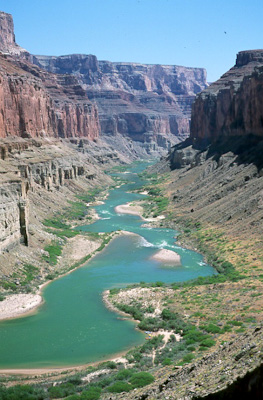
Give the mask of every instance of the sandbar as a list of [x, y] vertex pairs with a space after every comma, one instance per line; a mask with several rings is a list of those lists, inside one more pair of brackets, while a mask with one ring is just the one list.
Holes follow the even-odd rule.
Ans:
[[127, 204], [115, 206], [115, 212], [119, 214], [124, 214], [137, 215], [141, 217], [142, 217], [143, 211], [143, 207], [139, 205], [132, 205], [132, 203], [127, 203]]
[[38, 294], [15, 294], [13, 295], [8, 295], [4, 300], [0, 302], [0, 320], [18, 317], [27, 313], [38, 307], [42, 302], [42, 297]]
[[161, 262], [164, 262], [169, 265], [178, 265], [181, 263], [180, 256], [180, 255], [173, 251], [165, 249], [161, 249], [155, 253], [151, 258], [153, 260]]

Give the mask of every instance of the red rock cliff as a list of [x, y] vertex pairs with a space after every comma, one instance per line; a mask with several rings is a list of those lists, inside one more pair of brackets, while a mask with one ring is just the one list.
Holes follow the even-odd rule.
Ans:
[[86, 137], [92, 140], [98, 137], [99, 127], [97, 107], [89, 101], [87, 95], [74, 76], [51, 74], [32, 64], [28, 61], [30, 57], [29, 53], [17, 45], [15, 41], [13, 21], [12, 16], [0, 11], [0, 137], [12, 136], [33, 137], [40, 136], [63, 137]]
[[70, 78], [61, 76], [59, 81], [53, 74], [46, 75], [37, 67], [31, 67], [27, 62], [20, 62], [8, 56], [0, 55], [0, 137], [13, 136], [31, 137], [44, 136], [64, 137], [85, 136], [92, 140], [98, 136], [99, 132], [98, 116], [96, 107], [89, 101], [85, 93], [80, 87], [74, 77]]
[[117, 63], [106, 61], [99, 61], [94, 55], [86, 55], [75, 54], [62, 57], [32, 56], [32, 62], [52, 73], [61, 74], [72, 74], [76, 76], [92, 102], [96, 103], [98, 107], [101, 132], [109, 137], [119, 134], [140, 143], [144, 146], [158, 146], [168, 149], [169, 145], [179, 142], [188, 136], [190, 129], [189, 125], [191, 110], [191, 106], [196, 94], [206, 87], [206, 71], [201, 68], [190, 68], [178, 66], [152, 65], [133, 63]]
[[258, 136], [263, 137], [263, 50], [251, 50], [238, 53], [235, 66], [226, 73], [218, 80], [198, 95], [197, 96], [192, 109], [191, 132], [190, 139], [207, 139], [210, 141], [214, 141], [222, 137], [238, 136], [252, 134]]

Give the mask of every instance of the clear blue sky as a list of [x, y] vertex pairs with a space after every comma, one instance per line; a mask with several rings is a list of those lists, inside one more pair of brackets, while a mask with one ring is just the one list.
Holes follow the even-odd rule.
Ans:
[[94, 54], [101, 60], [119, 61], [179, 65], [207, 68], [209, 82], [217, 79], [235, 63], [236, 53], [241, 50], [263, 48], [263, 0], [4, 0], [0, 0], [0, 10], [13, 14], [17, 43], [34, 54], [53, 55], [61, 55], [75, 53]]

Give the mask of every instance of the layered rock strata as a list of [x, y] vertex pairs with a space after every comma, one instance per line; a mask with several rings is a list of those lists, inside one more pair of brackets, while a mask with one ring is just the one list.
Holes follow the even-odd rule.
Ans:
[[[92, 145], [89, 141], [85, 142], [76, 138], [71, 141], [51, 139], [25, 139], [19, 138], [15, 141], [11, 138], [0, 139], [0, 151], [3, 156], [0, 160], [0, 252], [21, 243], [27, 246], [31, 244], [31, 233], [36, 234], [34, 226], [39, 225], [40, 221], [60, 205], [56, 203], [63, 193], [67, 193], [64, 201], [67, 208], [67, 196], [74, 201], [75, 192], [80, 192], [80, 187], [84, 190], [91, 186], [108, 182], [110, 180], [102, 172], [101, 165], [114, 165], [116, 161], [120, 162], [119, 156], [109, 149], [98, 154], [96, 142]], [[35, 220], [31, 214], [34, 208], [38, 209]], [[45, 208], [45, 202], [49, 204], [51, 200], [52, 206], [48, 205], [48, 209]]]
[[0, 51], [3, 53], [15, 55], [30, 55], [27, 51], [16, 44], [14, 32], [14, 27], [12, 15], [2, 12], [0, 12]]
[[197, 96], [192, 108], [191, 131], [190, 137], [193, 141], [200, 140], [215, 141], [219, 139], [251, 134], [261, 137], [263, 136], [263, 50], [253, 50], [249, 51], [243, 51], [237, 54], [236, 64], [216, 82], [207, 88]]
[[185, 139], [189, 134], [189, 123], [192, 103], [196, 94], [206, 87], [206, 71], [201, 68], [188, 68], [179, 66], [151, 65], [131, 63], [117, 63], [105, 61], [98, 61], [94, 55], [81, 55], [75, 54], [61, 57], [35, 56], [30, 57], [32, 62], [52, 73], [61, 74], [73, 74], [85, 90], [90, 100], [98, 105], [100, 125], [102, 134], [113, 137], [119, 134], [138, 143], [148, 152], [160, 151], [160, 149], [169, 149], [171, 145]]
[[[189, 123], [192, 103], [195, 95], [207, 86], [205, 69], [199, 68], [188, 68], [179, 66], [149, 65], [134, 63], [115, 63], [97, 60], [96, 56], [75, 54], [61, 57], [37, 56], [31, 55], [17, 45], [15, 40], [12, 16], [1, 12], [0, 17], [1, 26], [0, 35], [0, 51], [6, 55], [10, 55], [20, 61], [19, 65], [20, 71], [14, 71], [14, 75], [9, 77], [3, 76], [3, 97], [10, 97], [10, 91], [15, 94], [9, 102], [9, 108], [15, 111], [13, 115], [3, 115], [1, 138], [7, 135], [37, 135], [44, 134], [63, 137], [76, 136], [87, 136], [95, 139], [100, 129], [105, 138], [106, 142], [118, 146], [120, 134], [121, 138], [121, 148], [129, 153], [130, 141], [132, 141], [138, 156], [148, 153], [154, 154], [163, 153], [173, 145], [185, 139], [189, 134]], [[27, 101], [19, 101], [19, 92]], [[96, 106], [99, 112], [99, 124], [98, 119]], [[33, 75], [29, 79], [28, 72]], [[93, 104], [88, 101], [89, 97]]]
[[12, 180], [8, 180], [5, 182], [1, 182], [0, 193], [0, 251], [18, 243], [23, 243], [28, 246], [28, 213], [27, 190], [27, 185], [19, 179]]
[[79, 85], [75, 77], [57, 76], [43, 73], [39, 68], [32, 66], [26, 61], [18, 61], [9, 56], [0, 55], [0, 78], [1, 82], [0, 91], [0, 137], [14, 136], [27, 137], [34, 137], [45, 136], [66, 138], [68, 137], [83, 136], [93, 140], [97, 138], [99, 134], [99, 127], [97, 111], [96, 107], [89, 101], [84, 91]]
[[197, 95], [192, 110], [191, 129], [190, 138], [174, 148], [169, 157], [170, 165], [172, 169], [188, 166], [192, 167], [203, 163], [212, 156], [218, 161], [221, 155], [230, 151], [236, 156], [238, 162], [252, 162], [258, 167], [260, 175], [262, 166], [261, 158], [259, 153], [262, 146], [263, 130], [263, 50], [251, 50], [238, 53], [235, 66], [226, 73], [216, 82]]

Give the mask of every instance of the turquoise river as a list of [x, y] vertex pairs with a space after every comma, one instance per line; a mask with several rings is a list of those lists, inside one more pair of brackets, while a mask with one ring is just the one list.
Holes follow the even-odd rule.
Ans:
[[[100, 219], [91, 225], [80, 227], [82, 231], [97, 232], [109, 232], [119, 230], [133, 232], [139, 235], [121, 235], [112, 240], [108, 246], [94, 257], [84, 266], [63, 277], [52, 282], [43, 291], [44, 302], [36, 313], [22, 318], [0, 322], [0, 368], [37, 368], [70, 366], [79, 365], [110, 358], [129, 349], [133, 346], [141, 344], [145, 339], [144, 334], [135, 329], [135, 325], [132, 321], [120, 319], [117, 314], [108, 310], [102, 300], [102, 292], [113, 287], [123, 287], [129, 284], [143, 281], [148, 282], [162, 281], [168, 283], [183, 281], [201, 276], [206, 276], [216, 273], [212, 267], [203, 262], [202, 256], [195, 252], [181, 248], [175, 242], [176, 231], [164, 228], [149, 228], [141, 226], [146, 223], [136, 216], [115, 214], [114, 208], [118, 205], [143, 198], [143, 194], [131, 193], [132, 189], [139, 188], [144, 183], [137, 174], [143, 170], [147, 164], [143, 163], [131, 167], [127, 172], [119, 174], [130, 182], [111, 190], [105, 203], [95, 207]], [[151, 261], [150, 257], [161, 248], [173, 250], [180, 254], [182, 265], [174, 268], [167, 268], [159, 262]]]

